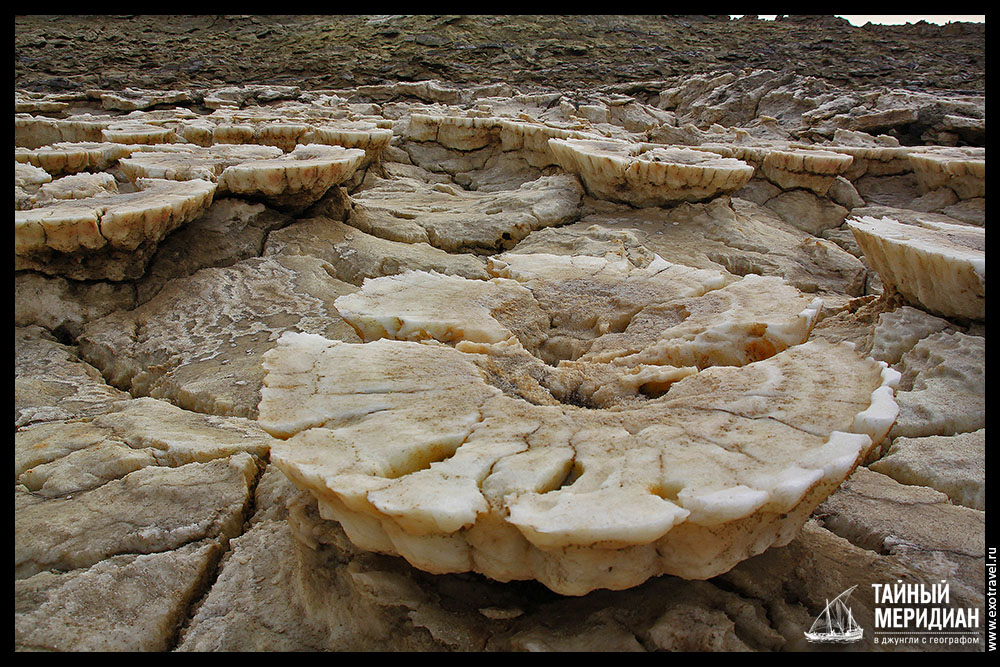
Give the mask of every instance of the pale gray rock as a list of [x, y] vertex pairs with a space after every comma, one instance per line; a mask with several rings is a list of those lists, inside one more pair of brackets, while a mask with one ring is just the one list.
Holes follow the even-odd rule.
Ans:
[[[240, 532], [253, 485], [258, 475], [257, 464], [251, 455], [243, 453], [228, 458], [176, 467], [146, 467], [91, 490], [68, 496], [36, 502], [18, 510], [14, 528], [14, 571], [16, 579], [23, 579], [46, 570], [70, 570], [89, 567], [114, 555], [164, 552], [201, 539], [227, 540]], [[15, 495], [31, 494], [23, 487], [15, 486]]]
[[80, 334], [84, 324], [117, 310], [128, 310], [136, 305], [136, 290], [133, 284], [97, 281], [89, 282], [79, 282], [56, 276], [49, 276], [29, 271], [21, 271], [14, 274], [14, 314], [15, 326], [24, 327], [35, 325], [43, 327], [54, 333], [74, 338]]
[[966, 199], [940, 209], [941, 213], [959, 221], [979, 226], [985, 226], [986, 208], [985, 197]]
[[819, 197], [812, 193], [802, 189], [795, 189], [786, 191], [768, 200], [764, 205], [775, 212], [787, 223], [814, 236], [818, 236], [825, 230], [838, 227], [842, 224], [850, 211], [843, 206], [823, 197]]
[[900, 436], [915, 437], [934, 435], [949, 435], [976, 430], [985, 427], [985, 338], [957, 332], [940, 331], [922, 339], [904, 354], [896, 368], [903, 374], [896, 398], [901, 413], [889, 435], [893, 438]]
[[404, 142], [401, 147], [405, 150], [411, 162], [433, 172], [444, 173], [455, 175], [484, 169], [487, 163], [498, 151], [498, 146], [491, 145], [475, 150], [465, 151], [448, 148], [433, 142], [418, 142]]
[[409, 270], [432, 271], [474, 279], [487, 279], [485, 260], [475, 255], [447, 253], [424, 242], [406, 243], [373, 236], [340, 221], [326, 217], [303, 218], [290, 225], [269, 235], [263, 253], [265, 257], [275, 255], [309, 255], [326, 261], [333, 267], [339, 280], [359, 286], [363, 283], [364, 279], [396, 274]]
[[964, 595], [982, 600], [985, 582], [983, 560], [985, 556], [985, 512], [951, 504], [945, 494], [928, 487], [901, 484], [888, 476], [862, 467], [857, 470], [843, 485], [817, 508], [817, 514], [826, 528], [864, 548], [894, 556], [904, 565], [925, 573], [934, 579], [947, 581], [952, 591], [961, 590]]
[[872, 357], [886, 362], [891, 365], [897, 364], [905, 353], [912, 349], [921, 339], [943, 330], [953, 330], [954, 328], [947, 320], [931, 315], [919, 309], [908, 306], [902, 306], [892, 311], [883, 313], [879, 317], [873, 333], [873, 341], [870, 353]]
[[39, 422], [94, 416], [112, 410], [115, 402], [129, 398], [128, 394], [108, 385], [97, 369], [79, 359], [76, 349], [59, 343], [44, 329], [33, 326], [14, 329], [14, 415], [16, 428]]
[[275, 344], [282, 331], [293, 330], [317, 333], [340, 340], [357, 341], [357, 336], [333, 308], [333, 300], [357, 288], [332, 277], [335, 272], [329, 264], [313, 257], [285, 255], [244, 260], [229, 267], [204, 269], [187, 278], [171, 280], [153, 299], [131, 311], [118, 311], [87, 325], [79, 341], [81, 355], [102, 371], [112, 385], [129, 389], [134, 395], [164, 398], [184, 409], [222, 415], [254, 417], [260, 398], [259, 391], [263, 376], [259, 357]]
[[856, 208], [864, 206], [865, 202], [851, 182], [842, 176], [837, 176], [833, 184], [830, 188], [827, 193], [830, 199], [834, 202], [850, 210]]
[[535, 232], [515, 248], [517, 252], [550, 252], [535, 244], [536, 237], [547, 240], [581, 235], [594, 237], [588, 229], [595, 225], [614, 232], [626, 232], [634, 235], [642, 246], [671, 262], [699, 268], [722, 269], [739, 276], [753, 274], [780, 276], [801, 291], [861, 295], [864, 287], [865, 268], [861, 262], [829, 241], [814, 237], [786, 223], [768, 209], [742, 199], [721, 197], [703, 204], [683, 204], [671, 209], [646, 209], [614, 208], [584, 217], [580, 222], [555, 229]]
[[917, 438], [896, 437], [886, 456], [868, 466], [872, 470], [885, 474], [903, 484], [931, 487], [947, 495], [954, 503], [978, 510], [986, 510], [986, 492], [985, 428], [973, 432], [947, 436], [932, 436]]
[[782, 189], [768, 181], [761, 178], [752, 178], [745, 186], [731, 195], [735, 198], [741, 198], [759, 205], [763, 205], [769, 200], [782, 193]]
[[247, 258], [260, 256], [268, 232], [288, 224], [291, 218], [262, 204], [255, 204], [232, 198], [217, 199], [203, 216], [189, 223], [161, 243], [149, 265], [145, 276], [137, 283], [138, 303], [148, 302], [170, 279], [189, 276], [201, 268], [228, 266]]
[[583, 191], [576, 177], [562, 174], [542, 178], [522, 185], [516, 190], [496, 192], [467, 191], [457, 186], [438, 184], [433, 186], [411, 179], [395, 179], [358, 193], [352, 197], [353, 209], [346, 222], [367, 233], [391, 240], [412, 243], [424, 242], [448, 252], [487, 251], [500, 251], [511, 248], [533, 230], [572, 222], [578, 217]]
[[176, 635], [191, 603], [209, 581], [221, 552], [220, 546], [214, 540], [201, 540], [163, 553], [125, 554], [110, 557], [87, 568], [63, 573], [47, 571], [14, 582], [14, 647], [20, 651], [165, 651], [171, 649]]
[[921, 211], [937, 211], [956, 203], [960, 200], [953, 190], [949, 188], [941, 187], [926, 193], [915, 199], [908, 204], [908, 208]]
[[900, 175], [880, 176], [864, 176], [852, 182], [861, 197], [869, 205], [880, 205], [898, 207], [903, 207], [922, 196], [916, 177], [912, 172]]
[[843, 227], [838, 227], [825, 230], [821, 232], [820, 237], [831, 241], [852, 255], [864, 261], [864, 255], [857, 243], [852, 232], [848, 229]]

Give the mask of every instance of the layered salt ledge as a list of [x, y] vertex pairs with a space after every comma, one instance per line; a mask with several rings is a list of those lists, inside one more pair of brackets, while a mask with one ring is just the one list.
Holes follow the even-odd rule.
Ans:
[[[562, 594], [581, 595], [597, 588], [625, 589], [659, 573], [708, 579], [772, 545], [789, 541], [814, 508], [888, 432], [898, 412], [892, 393], [900, 375], [882, 363], [860, 357], [849, 344], [805, 343], [820, 306], [775, 280], [749, 277], [730, 284], [718, 273], [669, 264], [658, 258], [643, 268], [613, 258], [517, 255], [490, 263], [490, 271], [506, 275], [482, 282], [418, 271], [366, 281], [361, 291], [338, 299], [336, 308], [367, 342], [348, 345], [318, 337], [287, 333], [263, 359], [266, 375], [258, 414], [263, 428], [286, 441], [272, 448], [272, 459], [292, 481], [317, 496], [323, 517], [338, 521], [360, 548], [400, 555], [417, 567], [435, 573], [477, 571], [497, 580], [536, 579]], [[593, 313], [576, 312], [572, 295], [581, 290]], [[770, 293], [766, 306], [777, 311], [764, 318], [751, 305]], [[604, 353], [620, 348], [624, 354], [597, 358], [590, 351], [603, 342]]]
[[28, 210], [15, 211], [15, 270], [34, 269], [47, 273], [64, 274], [77, 279], [122, 278], [116, 275], [107, 275], [106, 271], [117, 272], [120, 267], [97, 264], [88, 267], [80, 264], [81, 256], [105, 249], [123, 252], [135, 251], [141, 246], [154, 245], [176, 228], [200, 216], [212, 202], [216, 188], [215, 184], [200, 180], [181, 182], [153, 179], [140, 179], [137, 184], [140, 190], [133, 193], [100, 195], [83, 199], [57, 200], [53, 203]]
[[226, 191], [237, 195], [262, 196], [279, 205], [302, 206], [315, 202], [332, 187], [346, 181], [364, 163], [366, 156], [365, 151], [358, 149], [347, 149], [337, 146], [311, 144], [298, 146], [288, 154], [277, 158], [251, 161], [227, 167], [218, 179]]
[[155, 178], [175, 180], [203, 179], [218, 184], [219, 194], [230, 193], [241, 196], [265, 198], [278, 205], [293, 204], [301, 207], [319, 199], [328, 189], [349, 179], [367, 158], [364, 150], [322, 145], [299, 146], [287, 154], [275, 146], [232, 144], [221, 144], [206, 148], [191, 145], [162, 147], [136, 152], [129, 158], [120, 160], [122, 171], [133, 181], [139, 178]]
[[867, 133], [837, 129], [830, 144], [824, 143], [819, 145], [791, 143], [791, 148], [818, 149], [850, 155], [853, 159], [851, 166], [841, 174], [851, 182], [863, 176], [884, 176], [908, 173], [914, 170], [909, 158], [912, 147], [899, 146], [899, 141], [893, 137], [882, 135], [875, 137]]
[[676, 147], [661, 147], [650, 144], [630, 144], [626, 142], [578, 139], [550, 139], [549, 146], [562, 168], [579, 176], [590, 194], [595, 197], [629, 204], [638, 207], [646, 207], [700, 201], [740, 189], [754, 175], [754, 168], [739, 160], [717, 156], [709, 152]]
[[910, 153], [909, 158], [920, 186], [927, 192], [943, 187], [951, 188], [961, 200], [986, 196], [985, 158], [985, 148], [950, 148], [934, 147], [914, 150]]
[[122, 158], [130, 156], [137, 146], [108, 142], [59, 142], [52, 145], [33, 149], [15, 148], [15, 161], [22, 163], [27, 163], [43, 169], [54, 176], [65, 174], [74, 174], [82, 171], [95, 172], [106, 170]]
[[[204, 117], [178, 122], [177, 133], [188, 141], [203, 146], [218, 144], [257, 144], [277, 147], [287, 152], [293, 150], [298, 145], [319, 144], [361, 149], [366, 152], [366, 164], [375, 161], [394, 136], [391, 127], [380, 126], [386, 119], [371, 120], [324, 117], [322, 109], [309, 109], [320, 116], [312, 116], [307, 113], [295, 114], [293, 110], [283, 114], [261, 109], [238, 111], [223, 109]], [[330, 109], [328, 113], [332, 116], [336, 110]]]
[[787, 149], [789, 150], [770, 150], [762, 161], [761, 174], [768, 180], [783, 189], [801, 188], [810, 190], [820, 196], [824, 196], [834, 184], [837, 176], [846, 172], [853, 162], [853, 157], [847, 154], [826, 150]]
[[155, 178], [171, 180], [181, 180], [202, 179], [217, 183], [224, 172], [229, 167], [254, 161], [281, 157], [284, 153], [276, 147], [249, 145], [225, 145], [206, 148], [190, 145], [185, 145], [176, 148], [172, 146], [163, 150], [147, 150], [135, 152], [131, 157], [119, 161], [122, 171], [130, 180], [135, 181], [140, 178]]
[[549, 139], [574, 139], [587, 140], [602, 139], [600, 134], [567, 127], [557, 127], [532, 120], [495, 117], [439, 115], [435, 114], [413, 113], [410, 117], [405, 137], [412, 141], [437, 143], [449, 149], [469, 152], [497, 145], [501, 152], [515, 154], [524, 159], [531, 167], [540, 168], [559, 165], [560, 161], [549, 145]]
[[985, 228], [925, 221], [921, 226], [902, 224], [890, 218], [863, 217], [849, 220], [847, 224], [872, 267], [877, 271], [884, 285], [899, 292], [905, 299], [938, 315], [978, 320], [985, 319]]
[[267, 373], [258, 420], [268, 432], [286, 440], [271, 447], [272, 459], [293, 482], [317, 496], [322, 517], [340, 522], [350, 539], [361, 548], [403, 556], [414, 566], [435, 573], [476, 571], [498, 580], [536, 579], [561, 594], [581, 595], [598, 588], [624, 589], [661, 573], [704, 579], [724, 572], [743, 559], [791, 539], [816, 505], [849, 474], [892, 421], [895, 406], [883, 400], [893, 379], [882, 364], [860, 358], [850, 346], [811, 342], [743, 367], [719, 367], [680, 379], [666, 396], [635, 406], [600, 411], [565, 405], [536, 405], [508, 395], [483, 380], [490, 355], [466, 353], [446, 346], [385, 339], [365, 344], [339, 343], [315, 335], [286, 333], [263, 360]]

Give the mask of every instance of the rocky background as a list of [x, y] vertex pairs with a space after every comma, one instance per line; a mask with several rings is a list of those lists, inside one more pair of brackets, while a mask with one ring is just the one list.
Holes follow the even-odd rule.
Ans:
[[[985, 536], [985, 321], [939, 315], [886, 290], [843, 221], [850, 216], [891, 215], [918, 227], [923, 219], [985, 228], [985, 197], [922, 189], [913, 173], [841, 176], [825, 195], [756, 178], [738, 192], [703, 203], [638, 209], [577, 194], [574, 219], [510, 240], [515, 223], [501, 216], [485, 245], [472, 236], [479, 211], [530, 206], [525, 184], [560, 178], [557, 168], [512, 170], [491, 145], [467, 152], [412, 138], [410, 113], [529, 112], [540, 122], [583, 124], [634, 140], [690, 145], [750, 137], [751, 142], [857, 140], [865, 147], [940, 145], [965, 148], [985, 146], [985, 25], [973, 24], [854, 27], [835, 17], [787, 17], [775, 22], [707, 16], [58, 16], [15, 17], [15, 111], [36, 116], [15, 129], [64, 128], [81, 114], [138, 115], [140, 119], [186, 123], [225, 108], [274, 114], [298, 104], [389, 122], [394, 135], [377, 160], [305, 211], [254, 198], [218, 197], [207, 213], [121, 262], [142, 277], [72, 278], [41, 264], [15, 272], [15, 648], [19, 650], [268, 651], [317, 650], [781, 651], [814, 649], [802, 636], [827, 601], [856, 584], [852, 610], [864, 628], [874, 627], [873, 583], [949, 584], [952, 608], [983, 608]], [[363, 552], [268, 460], [273, 439], [255, 422], [262, 378], [261, 358], [282, 332], [293, 329], [358, 342], [332, 303], [369, 279], [413, 268], [484, 279], [486, 255], [514, 248], [521, 252], [601, 255], [615, 247], [639, 262], [654, 252], [680, 263], [742, 275], [777, 275], [826, 304], [813, 337], [854, 343], [904, 373], [896, 399], [903, 411], [889, 441], [815, 512], [796, 538], [705, 582], [658, 576], [632, 589], [562, 597], [534, 582], [496, 583], [474, 574], [434, 576], [414, 569], [400, 558]], [[391, 221], [431, 206], [449, 232], [429, 245], [378, 236], [382, 200], [398, 208]], [[923, 645], [916, 650], [982, 650], [979, 645]], [[912, 649], [875, 643], [869, 630], [859, 650]], [[25, 206], [35, 205], [39, 184], [22, 187]], [[120, 185], [129, 185], [118, 167], [100, 167]]]
[[94, 16], [17, 16], [14, 23], [14, 85], [32, 90], [152, 88], [163, 89], [256, 82], [327, 88], [434, 79], [460, 84], [505, 83], [559, 89], [645, 81], [718, 70], [768, 69], [821, 78], [842, 87], [882, 85], [917, 90], [963, 93], [985, 91], [985, 25], [970, 23], [854, 26], [834, 16], [792, 16], [769, 22], [749, 16], [734, 21], [725, 16], [470, 16], [452, 15], [430, 16]]

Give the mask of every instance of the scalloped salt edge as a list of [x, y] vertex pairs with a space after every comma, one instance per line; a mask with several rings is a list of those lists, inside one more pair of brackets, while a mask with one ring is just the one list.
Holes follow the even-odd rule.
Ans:
[[[754, 552], [788, 542], [808, 515], [800, 516], [805, 500], [817, 503], [844, 480], [876, 442], [880, 442], [898, 410], [891, 395], [901, 376], [883, 362], [868, 360], [881, 366], [881, 386], [872, 391], [870, 406], [856, 415], [852, 428], [866, 431], [859, 434], [833, 430], [824, 445], [810, 450], [776, 474], [761, 476], [759, 484], [773, 486], [769, 492], [743, 485], [702, 494], [681, 492], [677, 498], [691, 507], [682, 507], [649, 493], [647, 498], [657, 506], [652, 518], [631, 527], [639, 528], [647, 542], [624, 547], [618, 543], [623, 536], [612, 527], [597, 535], [606, 542], [575, 547], [559, 546], [546, 551], [544, 543], [560, 544], [558, 532], [528, 531], [516, 527], [530, 546], [541, 549], [536, 556], [548, 569], [563, 558], [572, 558], [564, 549], [583, 549], [592, 556], [618, 563], [624, 553], [660, 544], [659, 553], [674, 528], [688, 524], [707, 529], [730, 522], [739, 522], [762, 510], [772, 516], [796, 515], [794, 530], [783, 523], [764, 547], [754, 547]], [[520, 575], [509, 575], [509, 564], [488, 566], [489, 559], [462, 532], [474, 528], [474, 520], [464, 523], [454, 533], [410, 535], [389, 516], [374, 516], [366, 512], [368, 491], [375, 490], [381, 481], [361, 474], [338, 475], [342, 483], [354, 478], [355, 491], [346, 495], [336, 492], [318, 499], [322, 517], [340, 522], [353, 542], [361, 548], [399, 554], [418, 568], [439, 573], [475, 570], [498, 579], [534, 577], [562, 594], [579, 595], [595, 588], [626, 588], [655, 575], [645, 571], [638, 574], [623, 574], [613, 581], [567, 583], [554, 580], [549, 574], [535, 570], [536, 565], [518, 563]], [[671, 564], [686, 558], [675, 554], [663, 557], [659, 572], [671, 573]], [[309, 343], [320, 343], [322, 336], [286, 333], [282, 336], [310, 336]], [[704, 579], [720, 572], [708, 568], [700, 573]], [[511, 503], [511, 520], [518, 518], [517, 509]], [[704, 524], [697, 524], [700, 515], [706, 515]], [[854, 350], [854, 344], [842, 343]]]

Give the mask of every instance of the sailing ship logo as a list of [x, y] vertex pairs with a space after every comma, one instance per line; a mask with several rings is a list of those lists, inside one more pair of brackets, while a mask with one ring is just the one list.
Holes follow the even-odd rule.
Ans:
[[856, 623], [851, 610], [846, 603], [850, 595], [857, 586], [852, 586], [827, 603], [823, 611], [816, 619], [808, 631], [804, 633], [806, 639], [811, 642], [826, 643], [852, 643], [862, 639], [864, 630]]

